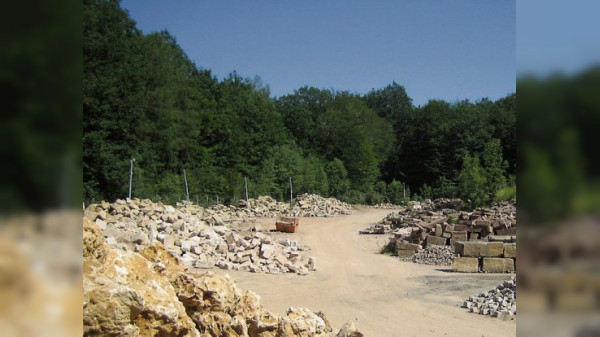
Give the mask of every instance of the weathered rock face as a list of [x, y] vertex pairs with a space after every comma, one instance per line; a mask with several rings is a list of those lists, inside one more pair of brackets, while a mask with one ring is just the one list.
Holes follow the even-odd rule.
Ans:
[[139, 254], [108, 248], [99, 232], [92, 223], [84, 219], [84, 277], [83, 281], [84, 293], [83, 309], [84, 313], [84, 335], [121, 336], [151, 336], [155, 335], [170, 336], [199, 336], [194, 323], [187, 315], [184, 306], [179, 302], [174, 288], [168, 280], [155, 272], [152, 264]]
[[346, 322], [342, 327], [336, 336], [337, 337], [363, 337], [364, 335], [356, 329], [356, 328], [353, 323], [354, 322]]
[[265, 337], [304, 336], [330, 336], [332, 329], [324, 315], [304, 308], [290, 308], [284, 317], [278, 317], [265, 310], [258, 295], [250, 291], [242, 292], [229, 277], [210, 273], [193, 273], [158, 242], [144, 248], [138, 253], [112, 248], [105, 241], [95, 224], [83, 218], [84, 232], [83, 265], [84, 273], [83, 288], [84, 292], [83, 309], [84, 313], [83, 324], [85, 336], [257, 336]]

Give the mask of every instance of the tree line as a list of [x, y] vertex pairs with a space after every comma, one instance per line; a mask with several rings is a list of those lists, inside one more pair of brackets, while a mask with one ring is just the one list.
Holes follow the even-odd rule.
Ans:
[[258, 78], [244, 78], [234, 72], [220, 81], [209, 70], [195, 65], [167, 31], [143, 34], [117, 0], [84, 0], [83, 5], [83, 112], [83, 147], [84, 201], [112, 200], [127, 196], [131, 157], [135, 159], [132, 189], [133, 196], [171, 201], [179, 200], [184, 193], [182, 171], [186, 171], [190, 194], [213, 198], [218, 194], [222, 203], [236, 203], [244, 194], [244, 177], [248, 177], [248, 188], [252, 196], [269, 195], [282, 201], [289, 193], [289, 180], [291, 176], [295, 194], [307, 192], [334, 197], [353, 203], [403, 202], [405, 193], [412, 198], [461, 197], [479, 205], [493, 200], [498, 190], [513, 185], [516, 168], [516, 95], [510, 94], [496, 102], [486, 99], [451, 103], [440, 100], [431, 100], [423, 106], [414, 106], [404, 87], [394, 82], [384, 88], [361, 94], [306, 86], [280, 97], [271, 97], [268, 87]]

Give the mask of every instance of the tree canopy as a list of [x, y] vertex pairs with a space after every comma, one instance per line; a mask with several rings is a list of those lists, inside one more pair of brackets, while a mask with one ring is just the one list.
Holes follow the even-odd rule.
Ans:
[[[406, 191], [415, 191], [412, 197], [462, 196], [488, 200], [516, 171], [516, 96], [512, 94], [494, 102], [484, 98], [476, 102], [463, 101], [452, 103], [434, 99], [417, 108], [402, 86], [396, 82], [363, 95], [307, 86], [281, 97], [273, 98], [259, 77], [245, 78], [234, 72], [220, 81], [190, 60], [172, 35], [165, 31], [142, 34], [116, 0], [85, 0], [84, 5], [83, 157], [84, 169], [84, 199], [88, 201], [127, 197], [131, 158], [134, 159], [132, 196], [173, 201], [184, 197], [183, 174], [185, 169], [191, 197], [203, 202], [220, 197], [220, 202], [233, 203], [244, 196], [244, 177], [247, 177], [250, 196], [267, 195], [280, 199], [289, 197], [291, 177], [294, 193], [310, 192], [358, 203], [401, 202]], [[482, 196], [461, 190], [473, 188], [472, 184], [480, 184]]]

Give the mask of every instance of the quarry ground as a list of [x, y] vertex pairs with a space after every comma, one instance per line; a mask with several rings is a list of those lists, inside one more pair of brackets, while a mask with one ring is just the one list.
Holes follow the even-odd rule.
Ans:
[[[336, 332], [345, 321], [353, 320], [357, 328], [367, 336], [516, 336], [516, 320], [505, 321], [487, 316], [481, 316], [469, 313], [459, 305], [470, 295], [488, 291], [510, 277], [510, 274], [463, 274], [449, 272], [450, 267], [429, 266], [400, 261], [395, 257], [378, 254], [381, 247], [387, 243], [389, 235], [359, 235], [358, 231], [380, 220], [394, 210], [386, 209], [360, 208], [356, 214], [324, 218], [302, 218], [297, 233], [272, 233], [277, 238], [289, 238], [310, 246], [311, 250], [308, 255], [316, 257], [316, 271], [304, 277], [292, 273], [275, 275], [227, 270], [215, 270], [216, 273], [229, 273], [241, 289], [254, 291], [262, 297], [265, 308], [276, 314], [284, 314], [287, 307], [298, 306], [305, 307], [315, 311], [324, 311]], [[274, 228], [275, 219], [258, 219], [258, 223], [265, 229]]]

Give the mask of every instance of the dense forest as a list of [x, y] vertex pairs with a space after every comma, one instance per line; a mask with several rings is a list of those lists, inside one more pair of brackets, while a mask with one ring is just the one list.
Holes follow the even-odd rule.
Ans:
[[402, 202], [405, 195], [412, 198], [461, 197], [476, 206], [493, 200], [502, 189], [514, 190], [516, 167], [516, 94], [510, 94], [496, 101], [488, 100], [450, 102], [432, 100], [422, 106], [415, 106], [402, 85], [396, 83], [362, 94], [304, 86], [283, 97], [272, 97], [268, 88], [259, 77], [245, 78], [234, 72], [220, 81], [210, 71], [194, 64], [167, 31], [142, 34], [117, 0], [84, 0], [83, 5], [83, 165], [85, 202], [127, 197], [131, 159], [133, 158], [132, 196], [172, 202], [185, 198], [183, 174], [185, 170], [191, 200], [212, 203], [218, 194], [221, 203], [236, 203], [244, 194], [244, 177], [246, 177], [250, 196], [269, 195], [281, 200], [289, 197], [291, 177], [294, 195], [306, 192], [335, 197], [354, 203]]

